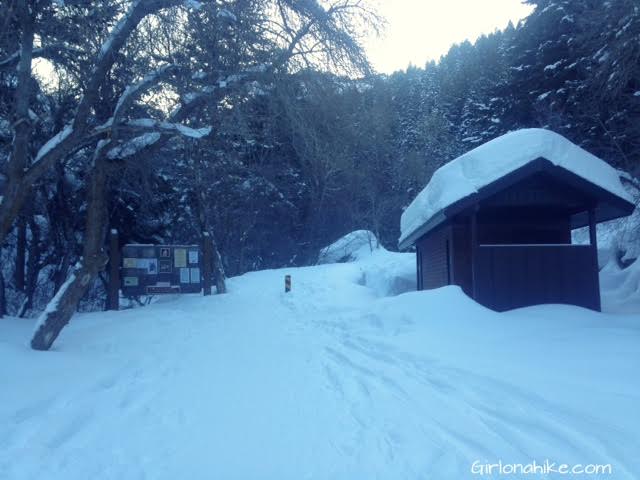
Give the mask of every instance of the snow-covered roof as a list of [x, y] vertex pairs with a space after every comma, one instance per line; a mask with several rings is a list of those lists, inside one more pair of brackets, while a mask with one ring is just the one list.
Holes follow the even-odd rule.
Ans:
[[618, 172], [607, 163], [574, 144], [559, 134], [548, 130], [535, 128], [514, 131], [492, 140], [468, 152], [446, 164], [437, 170], [428, 184], [406, 209], [401, 218], [401, 234], [399, 242], [402, 249], [415, 241], [415, 234], [445, 208], [464, 198], [474, 194], [484, 187], [539, 158], [544, 158], [556, 166], [596, 185], [627, 202], [632, 202], [632, 198], [621, 184]]

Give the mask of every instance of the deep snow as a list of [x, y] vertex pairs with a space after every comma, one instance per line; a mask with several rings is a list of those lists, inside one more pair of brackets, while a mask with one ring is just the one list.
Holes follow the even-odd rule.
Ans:
[[[164, 297], [146, 308], [78, 315], [60, 336], [52, 352], [34, 352], [26, 347], [34, 322], [20, 319], [0, 319], [0, 378], [3, 387], [0, 405], [0, 479], [350, 479], [472, 479], [472, 461], [522, 463], [545, 461], [612, 464], [613, 476], [577, 478], [640, 478], [640, 384], [640, 314], [601, 314], [570, 306], [537, 306], [498, 315], [474, 303], [456, 287], [384, 297], [397, 292], [390, 285], [414, 272], [414, 256], [377, 250], [356, 262], [250, 273], [229, 281], [229, 294], [204, 298], [200, 296]], [[292, 274], [293, 292], [284, 294], [284, 274]]]

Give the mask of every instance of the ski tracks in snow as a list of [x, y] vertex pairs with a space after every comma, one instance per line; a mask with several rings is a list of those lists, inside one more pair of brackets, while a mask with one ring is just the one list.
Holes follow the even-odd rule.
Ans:
[[[398, 478], [420, 478], [428, 472], [439, 472], [441, 478], [456, 478], [468, 474], [472, 461], [516, 463], [542, 462], [547, 459], [561, 463], [595, 463], [616, 465], [616, 474], [621, 478], [634, 478], [633, 473], [624, 466], [624, 449], [638, 441], [626, 432], [618, 431], [589, 413], [573, 410], [551, 398], [547, 398], [528, 386], [526, 373], [517, 384], [501, 378], [479, 373], [475, 370], [448, 364], [448, 359], [430, 356], [428, 351], [411, 352], [394, 343], [398, 334], [412, 332], [412, 321], [401, 317], [395, 325], [386, 324], [374, 313], [363, 314], [363, 308], [320, 307], [333, 289], [303, 284], [297, 288], [304, 291], [302, 298], [314, 300], [304, 303], [292, 296], [282, 295], [282, 306], [294, 313], [295, 334], [311, 331], [318, 344], [319, 365], [325, 380], [325, 387], [335, 402], [348, 412], [355, 435], [335, 447], [346, 456], [357, 456], [362, 450], [373, 449], [389, 465], [393, 465]], [[425, 447], [415, 452], [416, 443]]]
[[[491, 377], [441, 363], [439, 359], [429, 357], [427, 353], [413, 354], [397, 349], [390, 343], [367, 337], [361, 333], [350, 334], [347, 324], [358, 324], [357, 319], [345, 319], [341, 327], [332, 324], [328, 330], [339, 335], [337, 346], [326, 348], [326, 373], [332, 388], [349, 403], [357, 423], [361, 425], [359, 406], [366, 404], [365, 412], [382, 403], [382, 397], [392, 397], [393, 408], [406, 414], [400, 421], [416, 419], [425, 439], [440, 439], [443, 449], [449, 456], [453, 451], [458, 464], [470, 465], [475, 459], [483, 462], [528, 463], [533, 460], [584, 463], [588, 462], [616, 465], [619, 478], [635, 478], [623, 465], [620, 447], [638, 441], [630, 435], [613, 429], [593, 416], [574, 412], [528, 389]], [[397, 431], [411, 429], [411, 425], [396, 425], [392, 428], [374, 428], [385, 424], [385, 417], [399, 418], [383, 408], [364, 428], [371, 434], [383, 437], [381, 455], [402, 449]], [[447, 472], [437, 456], [428, 467], [429, 471]], [[553, 458], [555, 452], [563, 452], [560, 459]], [[466, 473], [449, 469], [450, 475]], [[601, 440], [605, 431], [607, 442]]]

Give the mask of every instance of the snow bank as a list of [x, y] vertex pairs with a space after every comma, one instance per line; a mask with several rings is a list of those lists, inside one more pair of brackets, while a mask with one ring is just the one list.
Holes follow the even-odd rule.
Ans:
[[610, 260], [600, 272], [600, 282], [602, 310], [606, 312], [621, 313], [636, 313], [640, 314], [640, 259], [636, 259], [632, 264], [621, 270], [615, 258], [611, 258]]
[[411, 291], [416, 289], [415, 254], [389, 252], [380, 245], [375, 235], [367, 230], [358, 230], [345, 235], [332, 244], [322, 249], [319, 254], [318, 264], [329, 264], [334, 263], [357, 262], [361, 273], [358, 279], [358, 283], [369, 288], [378, 296], [392, 296]]
[[365, 230], [358, 230], [347, 234], [328, 246], [320, 250], [317, 262], [317, 264], [322, 264], [351, 262], [370, 255], [372, 252], [380, 247], [379, 243], [376, 237], [371, 231]]
[[505, 134], [474, 149], [448, 163], [437, 170], [429, 183], [406, 209], [401, 218], [401, 235], [399, 241], [401, 243], [443, 209], [461, 199], [473, 194], [486, 185], [540, 157], [589, 181], [628, 201], [633, 201], [622, 185], [617, 172], [608, 164], [554, 132], [543, 129], [524, 129]]
[[369, 256], [358, 263], [361, 273], [358, 283], [369, 288], [377, 297], [393, 296], [416, 290], [416, 265], [415, 254], [390, 252], [381, 247]]

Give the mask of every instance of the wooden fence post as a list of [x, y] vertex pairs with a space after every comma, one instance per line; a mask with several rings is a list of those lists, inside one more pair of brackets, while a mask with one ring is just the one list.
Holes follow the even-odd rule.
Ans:
[[203, 262], [202, 266], [203, 278], [203, 295], [207, 296], [211, 295], [212, 287], [212, 241], [211, 237], [208, 232], [203, 232]]
[[118, 231], [114, 229], [110, 230], [109, 247], [109, 279], [107, 297], [107, 310], [118, 310], [119, 308], [120, 271], [120, 252]]

